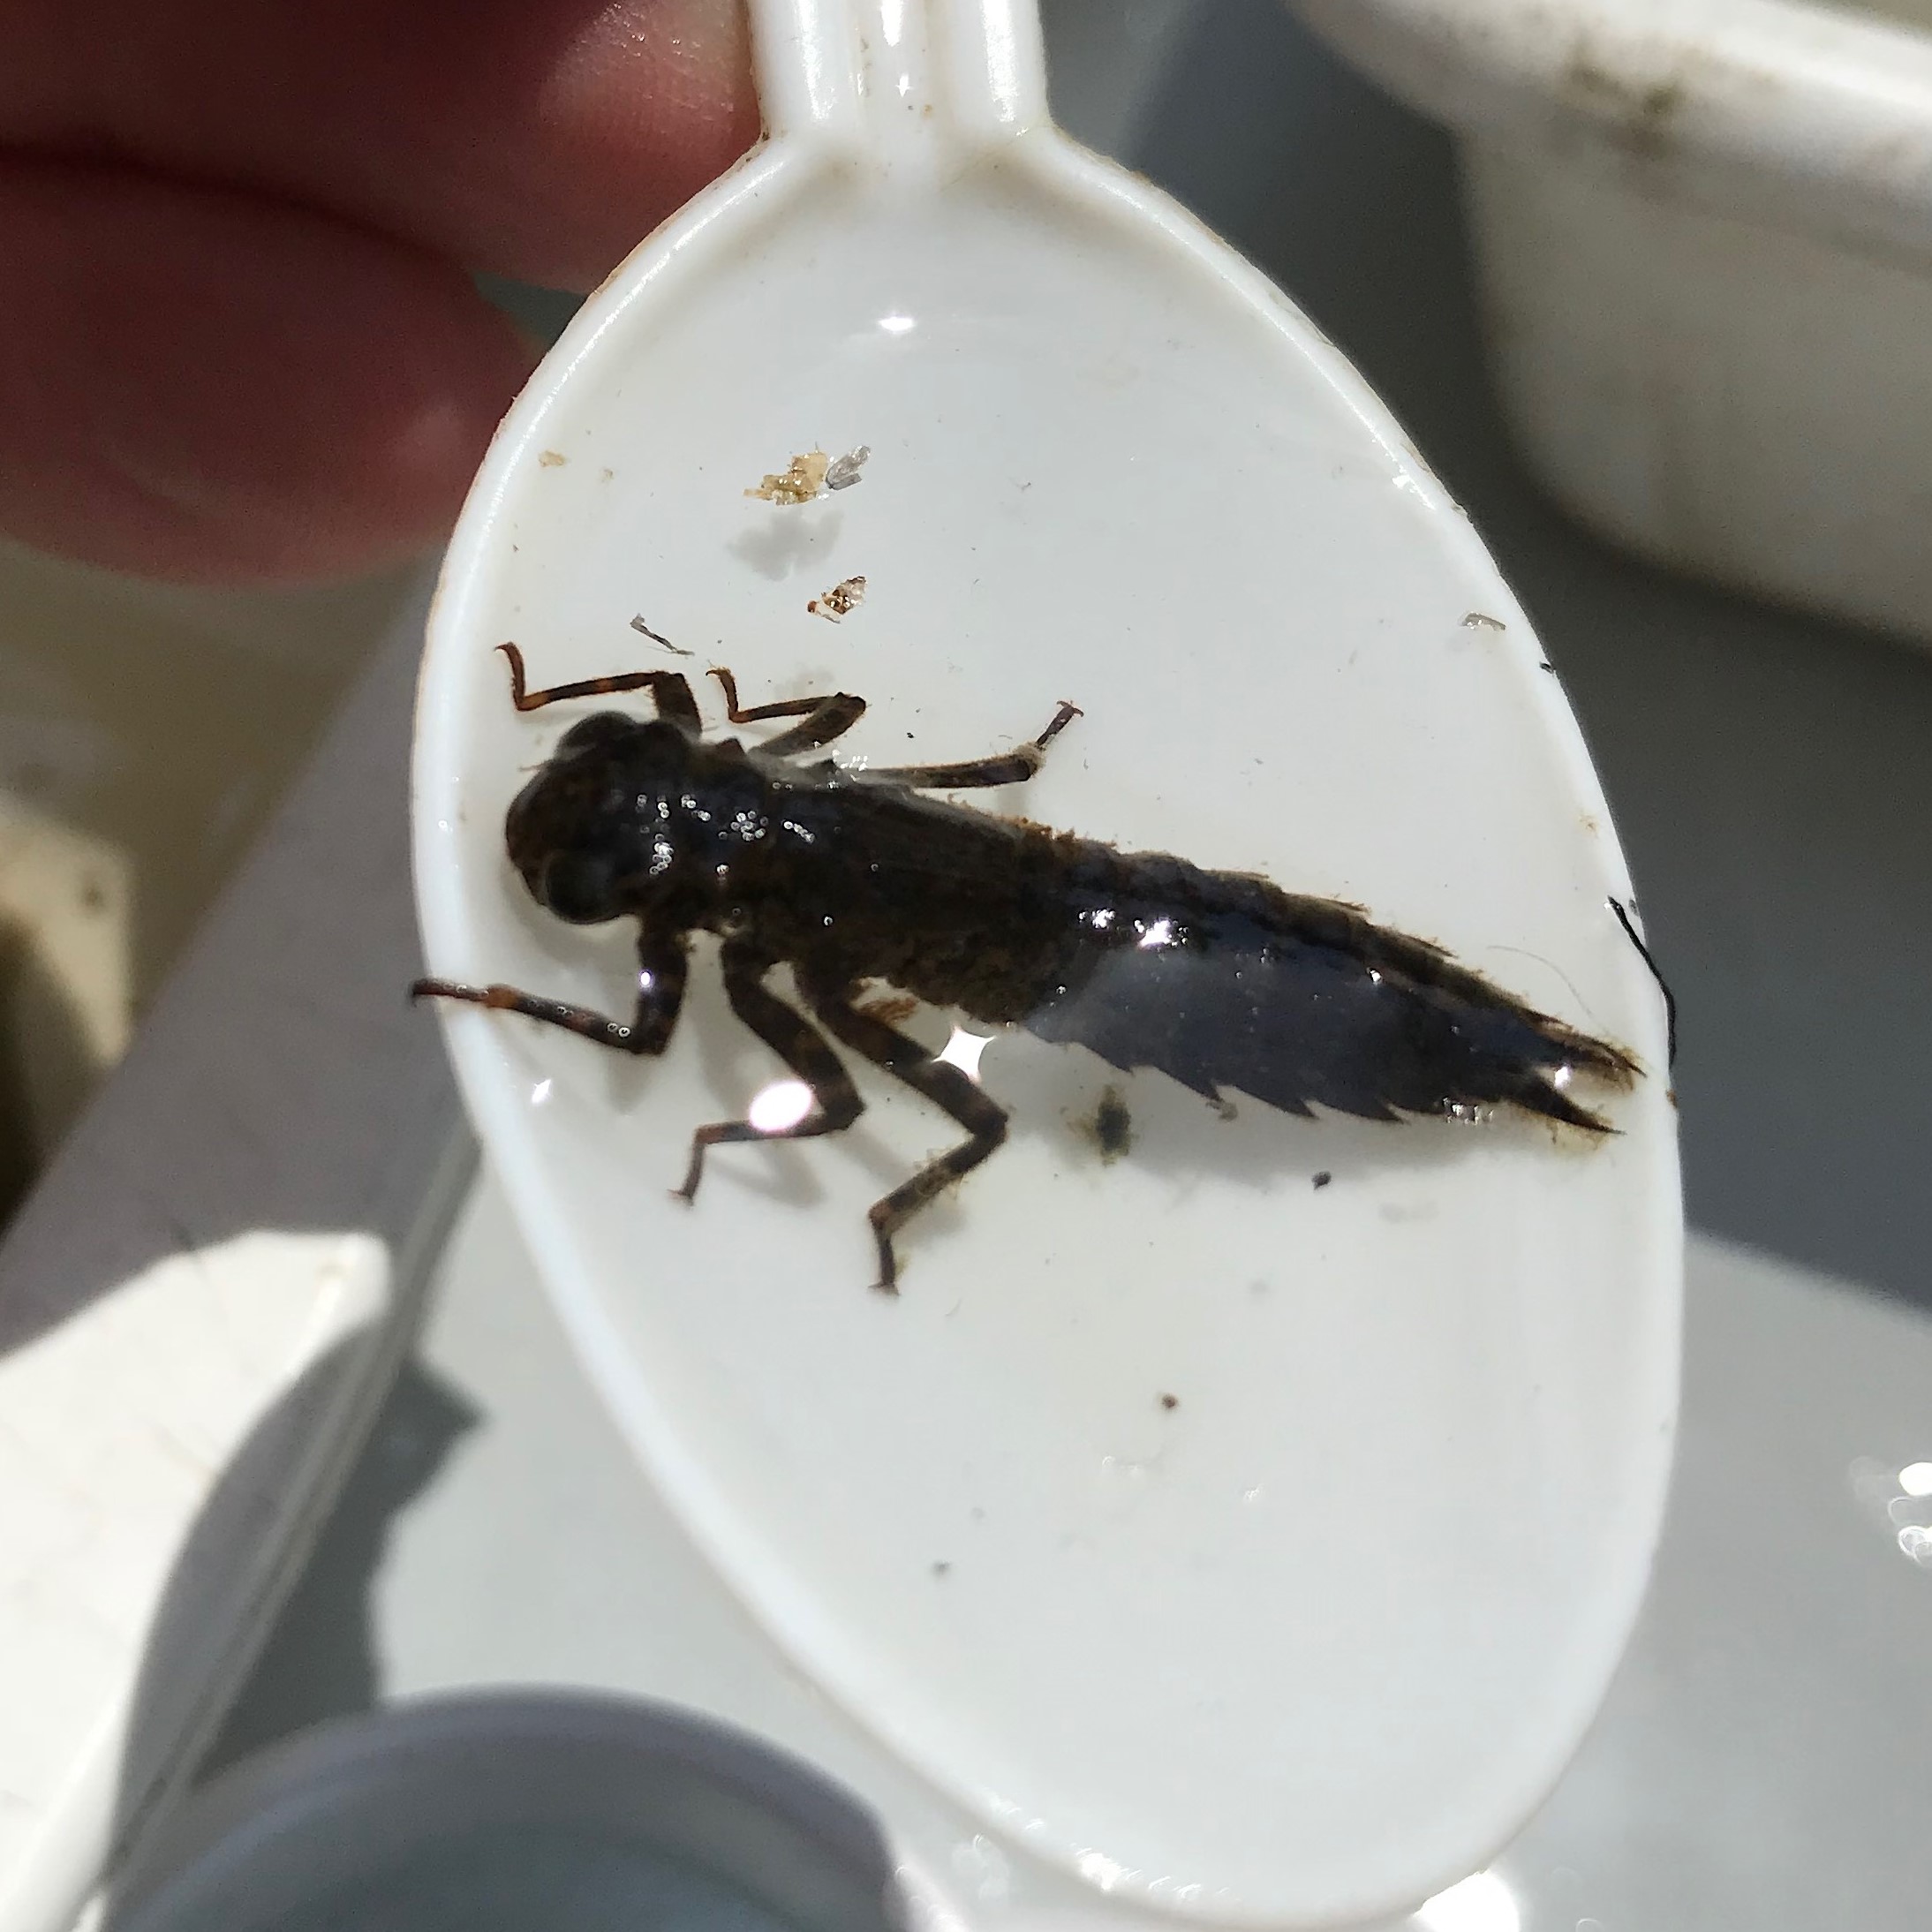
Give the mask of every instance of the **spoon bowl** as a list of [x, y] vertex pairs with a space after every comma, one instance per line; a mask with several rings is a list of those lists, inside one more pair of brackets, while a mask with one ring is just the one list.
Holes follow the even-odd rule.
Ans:
[[[628, 1014], [638, 969], [628, 930], [567, 928], [533, 904], [503, 857], [504, 808], [584, 706], [516, 713], [496, 645], [515, 640], [537, 685], [641, 668], [685, 671], [721, 724], [710, 666], [729, 667], [747, 703], [843, 689], [872, 704], [837, 755], [876, 766], [968, 758], [1033, 737], [1064, 699], [1083, 709], [1024, 790], [975, 794], [981, 807], [1362, 904], [1645, 1065], [1601, 1144], [1521, 1125], [1287, 1119], [1246, 1103], [1228, 1121], [1157, 1074], [1126, 1081], [1081, 1049], [1002, 1035], [985, 1050], [979, 1077], [1015, 1115], [1010, 1143], [902, 1236], [903, 1294], [874, 1295], [865, 1205], [958, 1135], [949, 1121], [861, 1066], [864, 1119], [826, 1139], [714, 1150], [695, 1204], [673, 1199], [693, 1126], [740, 1113], [784, 1071], [729, 1015], [703, 948], [670, 1050], [638, 1062], [517, 1017], [457, 1008], [445, 1020], [470, 1107], [590, 1375], [689, 1530], [797, 1666], [1014, 1860], [1075, 1875], [1095, 1899], [1224, 1925], [1342, 1926], [1407, 1907], [1476, 1865], [1524, 1821], [1579, 1742], [1630, 1629], [1659, 1520], [1674, 1411], [1681, 1223], [1660, 1000], [1611, 909], [1630, 887], [1581, 737], [1531, 630], [1468, 525], [1352, 370], [1267, 282], [1151, 189], [1072, 146], [1046, 120], [1037, 25], [1023, 4], [755, 5], [767, 141], [635, 253], [580, 313], [502, 426], [451, 545], [425, 660], [415, 781], [419, 894], [430, 970]], [[864, 449], [856, 481], [792, 503], [747, 494], [802, 453]], [[834, 617], [811, 606], [860, 576], [864, 599]]]

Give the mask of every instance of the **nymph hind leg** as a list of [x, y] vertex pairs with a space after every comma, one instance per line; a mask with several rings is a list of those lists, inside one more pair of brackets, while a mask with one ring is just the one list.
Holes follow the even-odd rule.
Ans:
[[756, 748], [764, 754], [784, 757], [822, 746], [843, 735], [862, 717], [867, 707], [864, 698], [842, 692], [771, 702], [741, 708], [734, 675], [728, 669], [713, 668], [709, 675], [718, 680], [726, 697], [728, 719], [736, 725], [783, 717], [799, 717], [804, 721], [763, 742]]
[[1035, 739], [1012, 751], [955, 764], [894, 767], [873, 770], [867, 774], [875, 779], [894, 781], [914, 789], [983, 789], [1024, 781], [1035, 774], [1044, 762], [1046, 747], [1075, 717], [1083, 715], [1079, 707], [1062, 701], [1047, 727]]
[[897, 1265], [893, 1237], [915, 1214], [988, 1158], [1005, 1142], [1008, 1131], [1008, 1113], [956, 1066], [933, 1057], [925, 1047], [874, 1015], [860, 1011], [851, 1002], [849, 987], [808, 983], [802, 988], [813, 1012], [832, 1036], [938, 1106], [968, 1132], [969, 1139], [932, 1161], [872, 1205], [868, 1215], [877, 1247], [880, 1275], [875, 1286], [884, 1293], [897, 1294]]
[[675, 1195], [688, 1202], [693, 1200], [700, 1182], [706, 1153], [714, 1144], [811, 1137], [846, 1129], [860, 1116], [864, 1104], [841, 1061], [804, 1017], [762, 984], [776, 962], [768, 955], [741, 942], [728, 942], [721, 951], [721, 964], [725, 990], [734, 1013], [811, 1090], [811, 1107], [802, 1120], [786, 1128], [763, 1128], [748, 1120], [726, 1121], [700, 1127], [693, 1136], [686, 1176]]
[[501, 984], [476, 985], [438, 978], [419, 978], [411, 986], [411, 997], [450, 1000], [513, 1013], [575, 1033], [601, 1045], [634, 1055], [654, 1056], [662, 1053], [675, 1032], [685, 990], [688, 962], [681, 941], [639, 942], [637, 1002], [629, 1021], [621, 1021], [585, 1008]]

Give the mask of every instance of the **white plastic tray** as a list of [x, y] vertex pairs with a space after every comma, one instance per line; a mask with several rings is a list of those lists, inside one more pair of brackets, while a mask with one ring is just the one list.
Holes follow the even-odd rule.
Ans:
[[1549, 487], [1588, 524], [1645, 555], [1747, 589], [1932, 642], [1932, 11], [1906, 0], [1823, 8], [1770, 0], [1288, 0], [1299, 13], [1363, 70], [1458, 133], [1498, 389], [1523, 451]]

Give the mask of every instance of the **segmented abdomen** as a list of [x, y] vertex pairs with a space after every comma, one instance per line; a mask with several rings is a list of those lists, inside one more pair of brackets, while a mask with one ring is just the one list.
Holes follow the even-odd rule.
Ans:
[[1071, 935], [1056, 975], [1022, 1023], [1042, 1039], [1082, 1044], [1122, 1071], [1152, 1067], [1210, 1098], [1232, 1091], [1296, 1113], [1317, 1106], [1362, 1117], [1471, 1113], [1504, 1105], [1598, 1133], [1609, 1124], [1568, 1091], [1578, 1080], [1627, 1088], [1638, 1068], [1628, 1054], [1536, 1011], [1430, 944], [1377, 925], [1350, 906], [1288, 894], [1257, 877], [1207, 872], [1166, 855], [1130, 855], [1084, 845], [1069, 870]]

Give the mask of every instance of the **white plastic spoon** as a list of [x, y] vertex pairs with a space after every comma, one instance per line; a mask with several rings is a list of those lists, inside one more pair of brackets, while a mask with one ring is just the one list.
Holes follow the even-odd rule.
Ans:
[[[1064, 698], [1084, 708], [1025, 792], [977, 794], [979, 805], [1369, 905], [1383, 922], [1438, 941], [1530, 1003], [1634, 1050], [1649, 1069], [1595, 1147], [1519, 1126], [1290, 1120], [1247, 1104], [1228, 1121], [1158, 1075], [1125, 1082], [1082, 1049], [1000, 1038], [981, 1077], [1015, 1114], [1009, 1145], [902, 1236], [903, 1295], [875, 1295], [864, 1208], [957, 1129], [866, 1068], [859, 1126], [814, 1143], [716, 1149], [695, 1204], [672, 1199], [693, 1125], [740, 1112], [783, 1072], [729, 1015], [704, 955], [670, 1052], [639, 1062], [512, 1015], [450, 1007], [449, 1038], [473, 1114], [594, 1382], [693, 1535], [798, 1666], [1012, 1856], [1075, 1874], [1101, 1893], [1220, 1924], [1340, 1925], [1411, 1905], [1484, 1859], [1534, 1807], [1581, 1737], [1631, 1626], [1659, 1520], [1675, 1401], [1680, 1211], [1659, 998], [1608, 904], [1629, 886], [1581, 741], [1528, 625], [1468, 525], [1349, 367], [1260, 276], [1147, 186], [1074, 147], [1047, 121], [1037, 22], [1024, 0], [756, 0], [766, 142], [637, 252], [581, 313], [503, 425], [451, 546], [424, 670], [416, 780], [420, 898], [431, 970], [629, 1013], [637, 970], [630, 927], [567, 928], [535, 907], [503, 857], [505, 804], [587, 705], [514, 712], [499, 644], [516, 640], [538, 685], [638, 668], [687, 671], [716, 723], [715, 663], [735, 670], [747, 701], [845, 689], [873, 707], [836, 752], [879, 765], [969, 758], [1032, 736]], [[798, 452], [871, 450], [856, 485], [789, 506], [744, 494]], [[1112, 1084], [1132, 1117], [1132, 1152], [1109, 1163], [1083, 1128]], [[865, 599], [835, 623], [808, 606], [857, 575]]]

